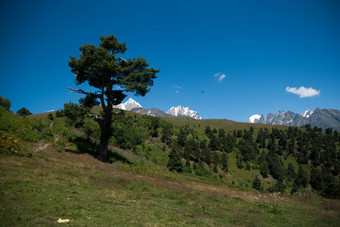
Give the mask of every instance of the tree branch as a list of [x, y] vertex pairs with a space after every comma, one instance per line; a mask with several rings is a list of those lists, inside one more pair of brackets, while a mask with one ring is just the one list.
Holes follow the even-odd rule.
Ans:
[[100, 126], [101, 127], [102, 127], [103, 121], [103, 119], [97, 115], [92, 113], [89, 113], [88, 116], [91, 117], [96, 121], [97, 121]]
[[69, 92], [71, 93], [76, 92], [77, 93], [86, 94], [86, 95], [91, 93], [87, 92], [83, 91], [85, 90], [79, 89], [73, 89], [69, 87], [66, 88], [72, 91]]
[[120, 57], [117, 59], [123, 60], [121, 61], [127, 62], [124, 58]]

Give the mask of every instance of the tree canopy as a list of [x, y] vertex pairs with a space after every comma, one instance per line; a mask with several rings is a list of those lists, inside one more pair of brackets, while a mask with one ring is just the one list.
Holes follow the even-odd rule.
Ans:
[[103, 109], [103, 116], [94, 116], [101, 129], [101, 138], [99, 159], [106, 160], [107, 154], [108, 141], [112, 135], [111, 127], [113, 111], [113, 106], [121, 103], [127, 95], [126, 92], [130, 92], [142, 96], [149, 92], [155, 78], [159, 70], [152, 68], [147, 68], [150, 66], [145, 59], [140, 57], [129, 59], [125, 59], [121, 56], [127, 51], [126, 43], [120, 43], [114, 35], [100, 37], [101, 43], [97, 46], [90, 44], [86, 44], [80, 47], [81, 54], [79, 58], [72, 56], [69, 64], [71, 71], [75, 76], [76, 85], [80, 85], [86, 82], [97, 90], [95, 91], [85, 91], [81, 89], [75, 89], [69, 88], [71, 91], [87, 95], [82, 101], [87, 106], [95, 105], [98, 98]]
[[17, 111], [17, 114], [21, 116], [25, 116], [33, 114], [27, 109], [28, 108], [23, 107]]

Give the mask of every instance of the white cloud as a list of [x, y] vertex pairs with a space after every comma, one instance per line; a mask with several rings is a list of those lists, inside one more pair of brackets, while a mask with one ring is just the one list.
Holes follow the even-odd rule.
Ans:
[[321, 90], [316, 90], [311, 87], [310, 88], [306, 88], [302, 86], [298, 88], [294, 87], [286, 87], [286, 91], [290, 93], [296, 94], [297, 95], [301, 98], [311, 97], [320, 95]]
[[222, 82], [223, 80], [226, 76], [227, 75], [220, 73], [216, 73], [218, 74], [214, 74], [214, 77], [218, 79], [218, 82]]

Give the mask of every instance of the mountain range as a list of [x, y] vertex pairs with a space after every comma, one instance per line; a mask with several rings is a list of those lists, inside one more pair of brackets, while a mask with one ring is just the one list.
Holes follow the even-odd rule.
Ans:
[[156, 108], [145, 109], [137, 102], [133, 99], [131, 98], [126, 102], [112, 107], [116, 108], [131, 111], [135, 113], [148, 115], [158, 117], [180, 118], [190, 118], [199, 120], [202, 119], [198, 114], [197, 111], [192, 110], [187, 107], [184, 107], [180, 105], [176, 107], [172, 107], [166, 112], [163, 111]]
[[308, 110], [305, 111], [300, 114], [289, 111], [285, 112], [283, 111], [279, 111], [275, 114], [271, 113], [268, 113], [267, 116], [261, 115], [256, 114], [249, 117], [248, 122], [252, 123], [263, 124], [281, 125], [298, 126], [303, 126], [309, 124], [313, 127], [315, 126], [320, 127], [323, 129], [330, 128], [340, 131], [340, 111], [333, 109], [324, 109], [316, 108], [314, 111]]

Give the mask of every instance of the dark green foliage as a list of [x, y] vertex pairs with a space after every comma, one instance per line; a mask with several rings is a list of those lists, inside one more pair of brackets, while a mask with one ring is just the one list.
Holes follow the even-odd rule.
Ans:
[[202, 162], [198, 162], [197, 166], [196, 164], [195, 167], [195, 173], [196, 175], [201, 176], [210, 177], [211, 175], [211, 173], [207, 170], [205, 169], [203, 164]]
[[258, 177], [259, 176], [256, 176], [252, 184], [252, 188], [254, 188], [254, 189], [262, 192], [263, 191], [263, 187], [261, 181]]
[[213, 168], [214, 173], [218, 173], [218, 167], [217, 169], [218, 166], [215, 162]]
[[249, 171], [251, 170], [251, 168], [249, 162], [246, 162], [246, 166], [245, 169]]
[[322, 168], [321, 175], [323, 186], [322, 194], [327, 197], [336, 198], [340, 198], [340, 185], [339, 178], [333, 176], [330, 170], [326, 168]]
[[151, 136], [154, 137], [158, 137], [159, 120], [159, 118], [157, 117], [153, 117], [153, 118], [151, 122], [151, 131], [152, 129], [151, 134]]
[[273, 133], [271, 134], [270, 135], [269, 141], [267, 147], [267, 148], [270, 152], [277, 153], [278, 147], [275, 139], [275, 135]]
[[309, 179], [307, 171], [305, 171], [300, 165], [299, 168], [297, 175], [295, 179], [294, 184], [297, 188], [302, 187], [306, 187], [309, 181]]
[[209, 146], [210, 150], [215, 151], [219, 149], [219, 141], [215, 134], [212, 134], [210, 140]]
[[64, 115], [63, 116], [63, 111], [61, 110], [57, 110], [56, 113], [56, 117], [63, 117]]
[[267, 135], [263, 130], [262, 128], [261, 128], [258, 133], [256, 140], [256, 143], [258, 143], [260, 148], [264, 148], [266, 147], [266, 143]]
[[244, 168], [242, 161], [239, 159], [238, 158], [236, 162], [237, 168], [241, 169]]
[[221, 157], [221, 165], [222, 169], [224, 172], [228, 172], [228, 158], [226, 153], [223, 153]]
[[53, 121], [54, 119], [54, 117], [52, 113], [49, 113], [47, 117], [48, 119]]
[[207, 126], [205, 130], [205, 135], [209, 138], [211, 138], [214, 133], [213, 132], [209, 126]]
[[228, 153], [232, 152], [235, 145], [235, 141], [234, 137], [232, 137], [229, 133], [226, 137], [220, 138], [220, 140], [221, 150]]
[[98, 98], [95, 94], [89, 93], [91, 94], [86, 94], [85, 98], [81, 98], [79, 101], [80, 106], [82, 106], [86, 107], [91, 108], [100, 104], [100, 102], [96, 99]]
[[253, 138], [252, 137], [253, 133], [253, 129], [251, 133], [251, 131], [244, 130], [243, 137], [244, 140], [251, 142]]
[[333, 129], [331, 128], [327, 128], [325, 131], [325, 132], [327, 135], [331, 135], [333, 131]]
[[68, 120], [67, 121], [69, 125], [73, 125], [77, 128], [81, 127], [84, 123], [84, 120], [87, 114], [89, 114], [90, 110], [90, 109], [84, 106], [81, 106], [75, 103], [68, 102], [70, 103], [64, 103], [64, 109], [62, 110], [63, 116], [67, 117]]
[[6, 109], [6, 110], [10, 110], [11, 104], [10, 100], [5, 98], [1, 96], [0, 97], [0, 107], [2, 107]]
[[185, 129], [184, 128], [180, 128], [180, 131], [177, 137], [177, 142], [180, 147], [184, 147], [185, 143], [186, 143], [187, 133]]
[[289, 181], [293, 181], [291, 180], [295, 179], [296, 175], [295, 169], [294, 168], [292, 164], [293, 163], [289, 163], [286, 170], [286, 176]]
[[32, 114], [27, 108], [23, 107], [17, 111], [17, 113], [19, 116], [23, 116], [32, 115]]
[[296, 146], [295, 144], [296, 142], [294, 137], [293, 140], [292, 138], [288, 144], [288, 148], [287, 153], [288, 155], [293, 154], [295, 154], [296, 150]]
[[287, 189], [287, 187], [283, 182], [279, 181], [277, 181], [275, 185], [267, 189], [267, 191], [272, 193], [273, 192], [279, 192], [283, 194], [284, 194], [286, 189]]
[[218, 168], [217, 168], [220, 163], [220, 158], [218, 153], [216, 152], [212, 152], [213, 160], [212, 159], [213, 166], [213, 170], [216, 174], [218, 172]]
[[97, 46], [90, 44], [86, 44], [78, 48], [81, 52], [79, 59], [72, 56], [69, 64], [71, 71], [76, 77], [76, 84], [79, 85], [86, 82], [92, 87], [96, 88], [96, 92], [90, 92], [79, 89], [70, 89], [76, 92], [87, 95], [82, 104], [90, 106], [95, 104], [96, 100], [100, 100], [103, 111], [102, 117], [94, 116], [99, 125], [101, 130], [99, 158], [103, 161], [107, 161], [107, 152], [109, 140], [112, 135], [111, 125], [113, 113], [113, 105], [117, 105], [121, 103], [126, 96], [125, 92], [131, 92], [143, 96], [150, 91], [149, 86], [153, 86], [153, 82], [159, 70], [148, 68], [149, 65], [145, 59], [140, 57], [126, 60], [118, 56], [124, 54], [127, 49], [125, 43], [120, 43], [114, 35], [100, 37], [101, 43]]
[[280, 161], [279, 157], [275, 154], [271, 152], [269, 152], [268, 155], [267, 160], [268, 158], [268, 168], [270, 172], [270, 173], [276, 180], [281, 181], [284, 179], [284, 172], [282, 163]]
[[243, 159], [245, 162], [252, 161], [256, 160], [256, 157], [258, 153], [258, 149], [256, 145], [253, 141], [249, 140], [241, 139], [239, 142], [238, 147], [241, 152]]
[[258, 165], [259, 163], [260, 168], [260, 172], [262, 176], [262, 177], [267, 178], [269, 173], [268, 163], [267, 158], [267, 156], [264, 151], [262, 151], [257, 161]]
[[200, 152], [198, 143], [193, 139], [188, 139], [190, 140], [187, 140], [183, 149], [183, 157], [187, 160], [192, 160], [196, 162], [200, 159]]
[[190, 166], [190, 161], [188, 160], [186, 160], [185, 166], [183, 168], [183, 172], [186, 173], [192, 173], [191, 164]]
[[203, 159], [209, 166], [212, 162], [212, 154], [207, 145], [207, 141], [208, 140], [204, 139], [200, 141], [200, 146], [202, 160]]
[[237, 130], [236, 135], [237, 138], [241, 138], [243, 134], [242, 135], [242, 130]]
[[183, 171], [183, 164], [181, 160], [182, 154], [181, 154], [179, 146], [176, 144], [175, 143], [172, 147], [171, 151], [169, 155], [169, 158], [167, 166], [170, 171], [174, 171], [181, 172]]
[[221, 138], [225, 137], [225, 132], [223, 128], [219, 129], [218, 133], [218, 137]]
[[314, 166], [311, 170], [310, 177], [310, 184], [313, 189], [319, 192], [322, 192], [324, 188], [321, 172], [316, 168]]
[[170, 145], [171, 145], [172, 140], [171, 138], [173, 134], [171, 127], [167, 124], [163, 127], [162, 132], [162, 136], [161, 138], [162, 142], [169, 146]]

